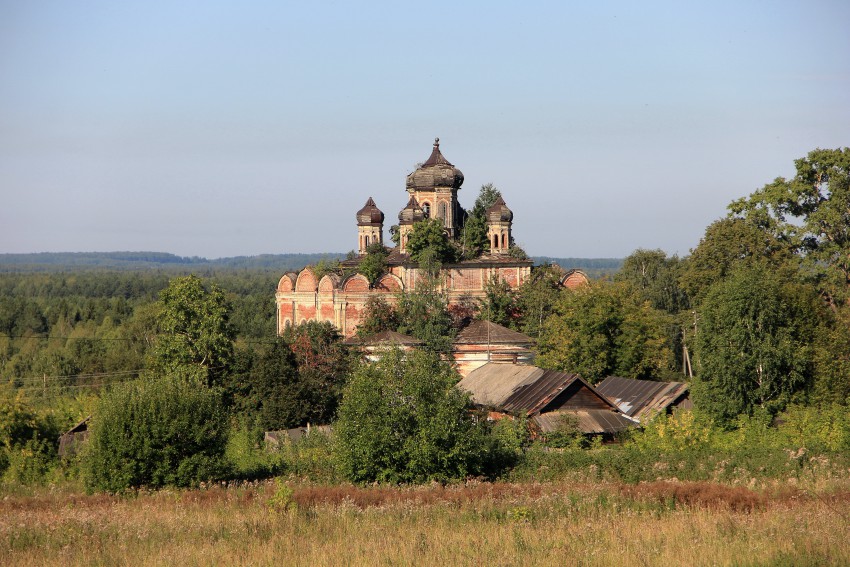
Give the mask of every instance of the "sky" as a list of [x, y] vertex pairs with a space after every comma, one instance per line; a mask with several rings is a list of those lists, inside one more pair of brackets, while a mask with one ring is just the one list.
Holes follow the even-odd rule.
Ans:
[[406, 203], [405, 176], [429, 157], [435, 136], [440, 138], [442, 154], [465, 174], [458, 200], [470, 209], [482, 184], [494, 183], [514, 213], [513, 237], [530, 255], [560, 257], [623, 257], [640, 247], [684, 256], [697, 245], [707, 225], [726, 214], [726, 205], [780, 176], [794, 176], [794, 161], [814, 149], [850, 146], [850, 1], [587, 2], [393, 2], [37, 1], [0, 0], [0, 253], [91, 251], [157, 251], [210, 258], [279, 253], [345, 252], [357, 246], [356, 212], [371, 195], [386, 215], [386, 232]]

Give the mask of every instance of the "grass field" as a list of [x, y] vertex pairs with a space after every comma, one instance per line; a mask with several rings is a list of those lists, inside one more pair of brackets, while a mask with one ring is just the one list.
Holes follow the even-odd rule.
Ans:
[[164, 491], [115, 496], [45, 491], [29, 495], [7, 495], [0, 498], [0, 565], [562, 565], [850, 565], [849, 511], [850, 481], [833, 482], [806, 490], [778, 483], [754, 489], [711, 483], [657, 482], [637, 484], [601, 483], [476, 483], [444, 487], [437, 485], [413, 488], [326, 486], [272, 481], [255, 484], [182, 491]]

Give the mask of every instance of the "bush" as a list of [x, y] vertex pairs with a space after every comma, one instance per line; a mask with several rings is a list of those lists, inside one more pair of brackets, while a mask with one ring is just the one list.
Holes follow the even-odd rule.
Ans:
[[385, 352], [378, 362], [360, 367], [353, 375], [345, 391], [334, 430], [337, 456], [341, 473], [351, 481], [404, 483], [460, 479], [480, 473], [483, 469], [490, 444], [482, 425], [473, 422], [468, 395], [455, 388], [458, 376], [451, 366], [436, 355], [418, 351], [407, 353], [395, 350]]
[[251, 480], [271, 477], [279, 474], [285, 469], [284, 456], [279, 452], [268, 451], [263, 445], [263, 438], [261, 430], [254, 430], [243, 424], [233, 428], [229, 436], [225, 452], [233, 477], [245, 480]]
[[89, 442], [82, 458], [87, 488], [116, 492], [134, 487], [189, 486], [223, 477], [226, 470], [224, 454], [227, 441], [228, 419], [218, 391], [206, 387], [196, 381], [177, 375], [119, 386], [102, 399], [93, 417]]

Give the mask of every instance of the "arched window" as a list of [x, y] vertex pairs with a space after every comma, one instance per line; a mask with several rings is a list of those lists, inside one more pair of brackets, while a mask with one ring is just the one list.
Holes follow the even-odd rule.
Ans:
[[370, 243], [370, 241], [369, 236], [365, 236], [365, 248], [368, 248]]
[[431, 217], [430, 216], [430, 205], [428, 202], [424, 202], [422, 206], [422, 208], [424, 212], [424, 216], [427, 218]]
[[[441, 220], [447, 221], [447, 204], [443, 202], [439, 204], [438, 211], [438, 218], [443, 219]], [[449, 223], [445, 222], [446, 226]]]
[[502, 244], [501, 248], [505, 249], [506, 247], [507, 249], [506, 234], [503, 233], [502, 236]]
[[499, 245], [498, 247], [499, 240], [498, 235], [494, 235], [493, 240], [493, 248], [494, 250], [498, 249]]

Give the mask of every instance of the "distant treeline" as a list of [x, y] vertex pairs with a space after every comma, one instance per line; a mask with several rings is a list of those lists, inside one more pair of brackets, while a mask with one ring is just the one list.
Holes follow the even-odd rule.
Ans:
[[623, 264], [623, 258], [556, 258], [544, 256], [534, 256], [532, 258], [535, 264], [549, 264], [554, 263], [565, 269], [580, 269], [587, 272], [591, 277], [597, 277], [603, 274], [612, 274], [620, 270]]
[[[192, 272], [202, 274], [210, 274], [223, 269], [251, 269], [272, 270], [279, 272], [294, 271], [323, 260], [343, 259], [346, 254], [338, 253], [289, 254], [269, 254], [213, 259], [198, 257], [184, 257], [162, 252], [45, 252], [24, 254], [0, 254], [0, 272], [50, 272], [86, 270], [143, 270], [156, 269], [179, 273]], [[583, 269], [594, 275], [616, 272], [621, 267], [623, 260], [616, 258], [557, 258], [538, 256], [532, 258], [536, 264], [556, 263], [565, 269]]]
[[300, 269], [309, 264], [313, 264], [323, 259], [332, 260], [344, 258], [345, 254], [337, 253], [291, 254], [266, 254], [255, 256], [242, 256], [212, 260], [200, 257], [184, 257], [162, 252], [46, 252], [25, 254], [0, 254], [0, 272], [54, 272], [58, 271], [99, 269], [118, 270], [160, 269], [178, 272], [226, 269], [267, 269], [282, 272]]

